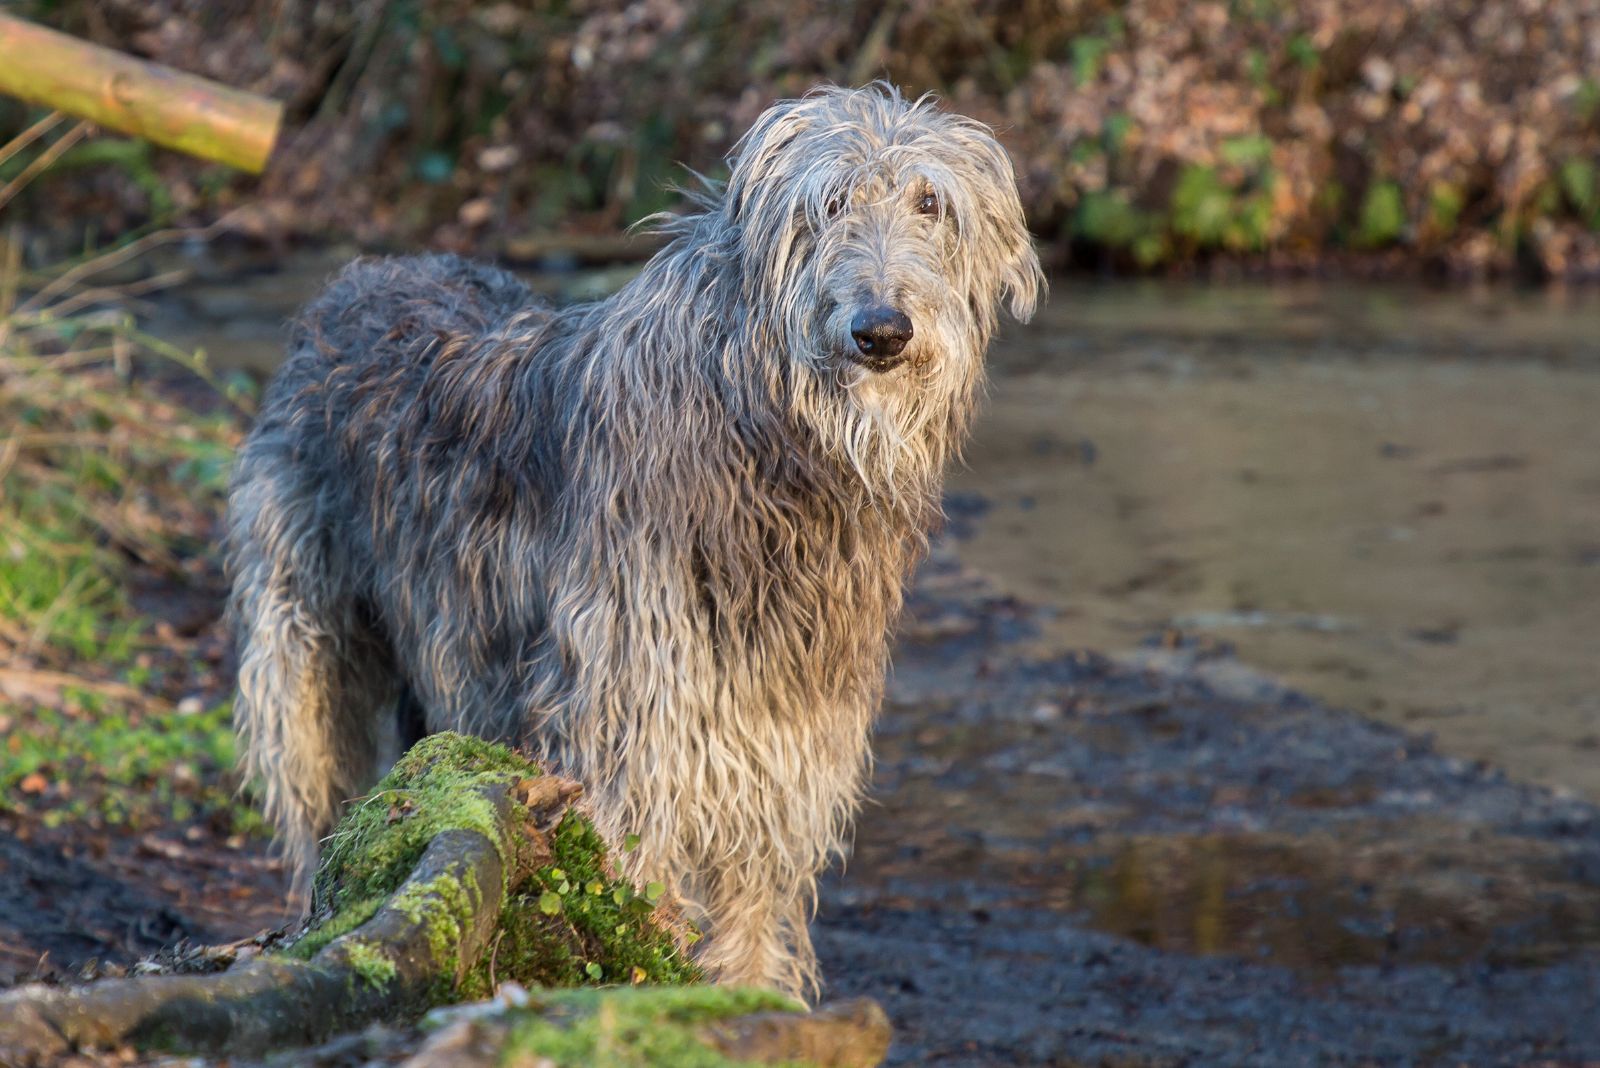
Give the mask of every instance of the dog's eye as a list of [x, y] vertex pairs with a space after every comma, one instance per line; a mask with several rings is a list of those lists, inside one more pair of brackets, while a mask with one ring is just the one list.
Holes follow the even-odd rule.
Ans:
[[918, 203], [918, 213], [925, 215], [937, 215], [941, 214], [942, 207], [940, 199], [936, 193], [930, 191], [923, 194]]

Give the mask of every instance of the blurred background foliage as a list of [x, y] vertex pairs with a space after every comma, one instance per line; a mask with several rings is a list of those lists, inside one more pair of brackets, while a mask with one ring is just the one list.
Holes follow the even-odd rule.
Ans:
[[[227, 213], [232, 227], [270, 239], [336, 235], [375, 245], [427, 245], [518, 257], [547, 233], [608, 234], [672, 202], [683, 164], [714, 175], [731, 141], [772, 100], [826, 81], [857, 84], [881, 76], [994, 124], [1016, 158], [1030, 220], [1054, 264], [1137, 271], [1226, 261], [1294, 272], [1338, 264], [1357, 270], [1600, 278], [1600, 9], [1588, 0], [1136, 0], [896, 0], [874, 5], [802, 0], [541, 0], [489, 3], [454, 0], [21, 0], [20, 13], [113, 47], [286, 100], [291, 134], [262, 182], [124, 142], [87, 142], [26, 193], [29, 232], [52, 233], [72, 219], [95, 218], [98, 239], [152, 222], [208, 222]], [[0, 111], [0, 140], [32, 117], [14, 104]]]

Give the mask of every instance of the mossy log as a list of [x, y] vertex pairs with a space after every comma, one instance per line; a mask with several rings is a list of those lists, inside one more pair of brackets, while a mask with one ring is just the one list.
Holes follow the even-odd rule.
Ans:
[[[879, 1012], [845, 1054], [830, 1054], [828, 1016], [806, 1015], [798, 1004], [765, 992], [679, 986], [702, 978], [684, 951], [692, 933], [656, 884], [641, 890], [620, 877], [608, 858], [606, 844], [574, 803], [581, 789], [503, 747], [452, 734], [438, 734], [419, 742], [369, 795], [356, 801], [330, 840], [316, 882], [314, 922], [288, 946], [209, 975], [157, 975], [105, 980], [78, 988], [26, 987], [0, 996], [0, 1064], [44, 1063], [77, 1049], [131, 1046], [139, 1050], [254, 1057], [288, 1046], [308, 1045], [376, 1020], [411, 1022], [432, 1006], [488, 995], [503, 979], [539, 988], [626, 983], [622, 988], [582, 992], [601, 1001], [571, 1001], [576, 992], [542, 990], [539, 1003], [553, 1012], [561, 1044], [581, 1043], [588, 1030], [568, 1026], [586, 1012], [605, 1022], [627, 1018], [681, 1040], [684, 1020], [692, 1022], [693, 1063], [725, 1064], [805, 1061], [821, 1065], [876, 1064], [888, 1040]], [[524, 1035], [532, 1025], [525, 1012], [504, 1035]]]
[[882, 1009], [868, 998], [827, 1004], [808, 1014], [784, 997], [762, 990], [695, 986], [519, 992], [514, 1000], [439, 1011], [444, 1018], [419, 1051], [404, 1063], [403, 1068], [494, 1068], [501, 1065], [547, 1065], [562, 1068], [604, 1064], [611, 1068], [731, 1068], [744, 1065], [813, 1065], [822, 1068], [875, 1068], [887, 1053], [892, 1030]]
[[0, 13], [0, 92], [89, 120], [101, 126], [143, 138], [157, 144], [254, 173], [262, 171], [278, 136], [283, 108], [280, 102], [94, 45], [12, 16]]
[[[0, 997], [0, 1063], [48, 1059], [76, 1049], [133, 1046], [138, 1049], [259, 1055], [280, 1046], [308, 1043], [371, 1019], [394, 1017], [425, 1006], [445, 964], [430, 935], [428, 918], [417, 919], [387, 907], [356, 931], [337, 939], [308, 961], [282, 957], [258, 958], [217, 975], [157, 976], [106, 980], [76, 989], [28, 987]], [[430, 847], [407, 886], [425, 887], [442, 877], [485, 887], [479, 900], [454, 900], [430, 894], [439, 909], [452, 911], [462, 933], [455, 952], [475, 959], [498, 914], [499, 856], [487, 842], [473, 832], [445, 832]]]

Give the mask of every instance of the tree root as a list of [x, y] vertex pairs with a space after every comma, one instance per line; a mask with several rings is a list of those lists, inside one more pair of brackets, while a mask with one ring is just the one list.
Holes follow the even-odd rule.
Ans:
[[494, 1068], [501, 1065], [548, 1065], [564, 1068], [603, 1063], [612, 1068], [675, 1068], [679, 1066], [808, 1065], [817, 1068], [875, 1068], [887, 1053], [892, 1029], [882, 1009], [869, 998], [827, 1004], [808, 1014], [779, 996], [760, 991], [699, 986], [527, 992], [509, 985], [493, 1001], [438, 1010], [424, 1023], [433, 1025], [431, 1036], [401, 1068]]
[[[113, 1048], [128, 1044], [140, 1049], [257, 1056], [280, 1046], [310, 1043], [374, 1019], [395, 1018], [426, 1008], [445, 970], [477, 959], [498, 922], [503, 882], [499, 851], [483, 834], [459, 829], [438, 833], [400, 892], [363, 925], [329, 943], [309, 961], [282, 956], [258, 958], [221, 973], [108, 979], [77, 989], [26, 987], [0, 996], [0, 1063], [42, 1061], [82, 1048]], [[459, 934], [452, 946], [436, 938], [443, 917], [454, 921]], [[465, 896], [440, 890], [451, 885], [478, 888]], [[398, 899], [408, 902], [405, 911], [393, 905]]]

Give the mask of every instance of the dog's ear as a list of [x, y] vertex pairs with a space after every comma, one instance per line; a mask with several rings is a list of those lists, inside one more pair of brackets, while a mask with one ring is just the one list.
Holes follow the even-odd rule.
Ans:
[[984, 164], [993, 187], [987, 204], [994, 241], [999, 260], [999, 297], [1007, 302], [1013, 316], [1024, 323], [1030, 319], [1046, 290], [1047, 285], [1021, 203], [1016, 173], [1009, 154], [993, 135], [985, 129], [986, 150]]
[[971, 120], [958, 119], [960, 133], [965, 135], [973, 161], [974, 193], [972, 199], [981, 219], [978, 237], [981, 247], [981, 258], [991, 285], [991, 300], [1004, 301], [1015, 318], [1025, 322], [1030, 319], [1048, 286], [1021, 205], [1016, 175], [1010, 156], [986, 126]]
[[1008, 254], [1001, 278], [1003, 296], [1007, 299], [1012, 316], [1023, 323], [1030, 320], [1047, 288], [1047, 283], [1030, 233], [1027, 228], [1020, 203], [1013, 186], [1011, 198], [1015, 203], [1014, 216], [1008, 224], [1005, 244]]

